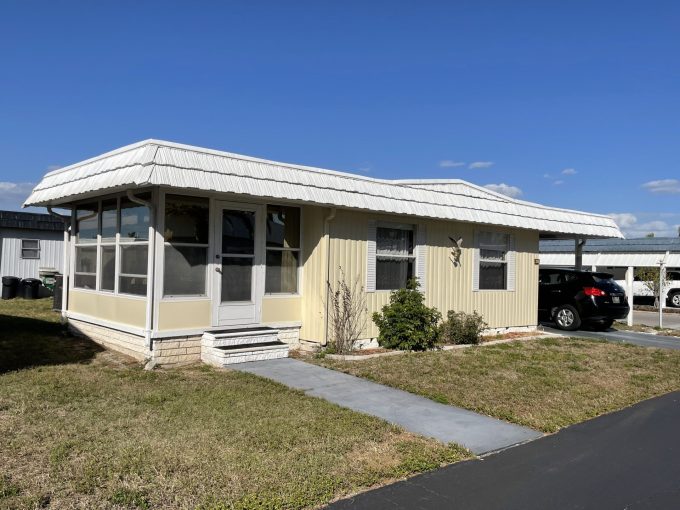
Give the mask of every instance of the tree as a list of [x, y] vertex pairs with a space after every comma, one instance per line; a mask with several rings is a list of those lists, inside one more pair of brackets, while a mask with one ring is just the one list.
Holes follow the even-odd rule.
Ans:
[[653, 232], [648, 233], [645, 237], [648, 238], [653, 238], [655, 237], [655, 233]]
[[667, 274], [664, 270], [663, 282], [660, 282], [660, 267], [646, 267], [644, 268], [637, 268], [635, 272], [635, 277], [642, 282], [646, 289], [651, 292], [655, 299], [654, 306], [658, 308], [660, 301], [661, 293], [671, 284], [667, 277]]

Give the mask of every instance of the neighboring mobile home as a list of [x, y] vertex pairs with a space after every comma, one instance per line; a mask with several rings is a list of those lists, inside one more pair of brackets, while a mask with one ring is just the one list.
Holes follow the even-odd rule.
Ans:
[[[520, 201], [462, 181], [390, 181], [260, 159], [150, 139], [46, 174], [24, 205], [72, 207], [71, 245], [63, 312], [72, 327], [99, 342], [140, 358], [168, 364], [199, 360], [217, 364], [285, 356], [288, 345], [319, 346], [329, 341], [326, 307], [327, 281], [335, 285], [343, 271], [348, 279], [358, 278], [366, 293], [369, 316], [388, 302], [390, 290], [403, 286], [409, 277], [418, 277], [428, 304], [442, 310], [479, 311], [492, 328], [536, 328], [539, 238], [623, 237], [613, 221], [605, 216], [551, 208]], [[362, 336], [368, 341], [378, 335], [370, 319]]]
[[38, 278], [41, 269], [51, 269], [62, 273], [63, 265], [64, 243], [64, 235], [65, 225], [63, 220], [47, 214], [9, 211], [0, 211], [0, 276], [12, 276], [20, 278]]

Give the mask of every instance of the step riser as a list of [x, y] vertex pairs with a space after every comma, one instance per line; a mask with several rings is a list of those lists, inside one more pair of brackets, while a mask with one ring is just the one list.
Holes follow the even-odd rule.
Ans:
[[219, 367], [223, 367], [234, 364], [284, 358], [288, 357], [288, 346], [283, 344], [274, 348], [262, 349], [254, 348], [248, 351], [233, 352], [225, 351], [219, 349], [207, 348], [202, 349], [201, 357], [202, 361], [208, 364]]

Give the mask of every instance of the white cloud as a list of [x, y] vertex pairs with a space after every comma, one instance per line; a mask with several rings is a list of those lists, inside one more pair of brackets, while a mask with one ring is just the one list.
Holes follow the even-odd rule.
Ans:
[[471, 169], [481, 169], [488, 168], [494, 165], [494, 162], [490, 161], [477, 161], [469, 164], [468, 168]]
[[646, 189], [652, 193], [669, 194], [680, 194], [680, 180], [676, 179], [663, 179], [646, 182], [641, 186]]
[[545, 179], [551, 179], [554, 177], [550, 174], [547, 173], [543, 174], [543, 176]]
[[452, 160], [442, 160], [439, 162], [439, 166], [443, 168], [453, 168], [465, 166], [465, 162], [456, 161]]
[[508, 185], [504, 183], [498, 184], [488, 184], [483, 187], [488, 189], [508, 196], [512, 198], [516, 198], [522, 195], [523, 193], [521, 189], [515, 186]]
[[35, 184], [33, 183], [24, 183], [4, 182], [0, 181], [0, 209], [11, 210], [16, 210], [20, 209], [22, 204], [30, 194]]
[[637, 223], [637, 218], [634, 214], [628, 213], [610, 213], [609, 215], [616, 223], [620, 229], [625, 229], [629, 228], [633, 226]]
[[561, 171], [562, 176], [563, 175], [574, 175], [578, 173], [574, 168], [566, 168]]
[[557, 186], [564, 184], [564, 181], [562, 180], [556, 180], [552, 183]]
[[612, 213], [608, 215], [612, 217], [627, 238], [639, 238], [644, 237], [650, 233], [654, 233], [655, 237], [677, 237], [679, 233], [678, 230], [680, 219], [680, 213]]

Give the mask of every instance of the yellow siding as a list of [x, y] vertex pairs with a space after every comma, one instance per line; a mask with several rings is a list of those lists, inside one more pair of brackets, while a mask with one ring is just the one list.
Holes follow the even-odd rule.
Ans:
[[85, 292], [73, 290], [69, 294], [68, 309], [69, 311], [115, 323], [123, 324], [145, 329], [146, 313], [146, 301], [142, 299], [137, 299], [101, 293]]
[[302, 297], [284, 297], [268, 298], [265, 296], [262, 301], [262, 307], [261, 322], [265, 324], [271, 323], [298, 322], [302, 321], [301, 311]]
[[162, 331], [189, 329], [209, 328], [211, 325], [212, 303], [210, 299], [202, 300], [183, 300], [161, 301], [159, 305], [158, 330]]
[[[423, 223], [426, 227], [427, 235], [426, 276], [427, 282], [426, 301], [429, 306], [435, 306], [445, 315], [448, 310], [471, 312], [475, 310], [482, 314], [490, 327], [534, 326], [537, 322], [537, 298], [538, 266], [533, 263], [538, 256], [538, 233], [527, 231], [442, 221], [413, 219], [413, 223]], [[516, 291], [472, 291], [473, 237], [476, 228], [515, 234], [516, 254]], [[349, 211], [338, 211], [336, 218], [331, 224], [331, 282], [337, 282], [342, 268], [348, 280], [358, 278], [360, 286], [365, 286], [366, 270], [366, 241], [369, 220], [406, 222], [405, 217], [381, 216]], [[376, 337], [379, 332], [370, 319], [371, 314], [389, 302], [389, 291], [378, 291], [367, 294], [368, 319], [365, 338]], [[455, 268], [449, 258], [451, 245], [448, 237], [463, 237], [463, 247], [460, 266]], [[315, 337], [303, 337], [307, 339], [322, 340], [323, 329], [314, 328]], [[313, 331], [306, 323], [306, 331]]]
[[323, 338], [324, 322], [324, 310], [326, 278], [326, 250], [323, 236], [324, 220], [330, 213], [330, 209], [320, 207], [308, 206], [303, 209], [303, 248], [302, 303], [301, 301], [302, 327], [300, 333], [300, 339], [319, 341]]

